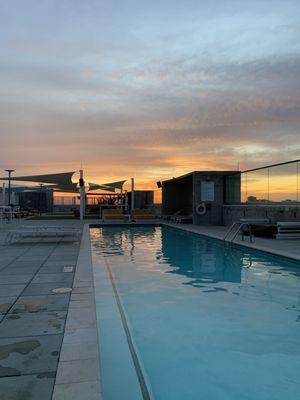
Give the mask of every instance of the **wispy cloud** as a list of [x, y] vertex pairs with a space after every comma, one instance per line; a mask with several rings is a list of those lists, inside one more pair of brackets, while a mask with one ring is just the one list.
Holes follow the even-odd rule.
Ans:
[[83, 161], [91, 177], [102, 179], [135, 175], [141, 181], [151, 184], [156, 180], [197, 169], [220, 168], [236, 169], [238, 161], [243, 168], [300, 157], [300, 32], [298, 26], [299, 12], [296, 1], [272, 2], [272, 12], [268, 1], [256, 1], [246, 5], [236, 1], [216, 2], [215, 8], [195, 1], [175, 6], [173, 2], [154, 2], [150, 7], [148, 2], [129, 1], [126, 8], [123, 3], [88, 1], [38, 2], [32, 1], [22, 3], [1, 5], [0, 27], [2, 55], [0, 63], [0, 120], [1, 146], [0, 169], [10, 165], [23, 172], [50, 171], [76, 167]]

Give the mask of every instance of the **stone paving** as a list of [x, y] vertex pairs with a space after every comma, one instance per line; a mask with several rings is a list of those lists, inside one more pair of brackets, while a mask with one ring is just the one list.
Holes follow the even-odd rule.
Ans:
[[0, 398], [7, 400], [51, 400], [65, 327], [65, 324], [71, 293], [56, 293], [52, 291], [59, 288], [73, 288], [73, 281], [79, 248], [79, 242], [67, 242], [63, 240], [44, 240], [27, 243], [19, 243], [0, 247]]

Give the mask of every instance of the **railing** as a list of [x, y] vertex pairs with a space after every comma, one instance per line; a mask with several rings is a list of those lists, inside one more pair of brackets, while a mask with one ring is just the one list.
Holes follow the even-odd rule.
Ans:
[[[249, 234], [250, 243], [254, 242], [253, 241], [253, 239], [251, 223], [246, 222], [242, 222], [238, 221], [240, 222], [235, 222], [231, 225], [223, 239], [225, 242], [229, 242], [231, 243], [233, 242], [240, 231], [242, 232], [242, 241], [244, 241], [244, 233], [243, 229], [244, 227], [248, 228]], [[232, 234], [232, 236], [229, 235]]]
[[225, 196], [226, 204], [298, 204], [300, 201], [300, 160], [271, 165], [264, 167], [248, 170], [234, 174], [226, 176], [226, 191]]

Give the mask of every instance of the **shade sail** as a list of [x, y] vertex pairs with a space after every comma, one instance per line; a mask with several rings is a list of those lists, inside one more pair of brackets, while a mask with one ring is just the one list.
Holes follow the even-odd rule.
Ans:
[[[59, 173], [53, 174], [35, 175], [27, 176], [12, 176], [10, 179], [12, 181], [16, 181], [33, 182], [42, 183], [46, 186], [51, 188], [55, 191], [64, 192], [74, 193], [78, 193], [78, 182], [72, 183], [72, 177], [76, 171], [72, 171], [70, 172]], [[119, 181], [101, 185], [93, 183], [88, 183], [89, 187], [86, 191], [95, 190], [99, 190], [99, 189], [111, 192], [115, 192], [116, 189], [122, 189], [123, 185], [127, 180], [122, 180], [124, 181]], [[0, 180], [9, 180], [8, 177], [0, 177]]]
[[119, 181], [105, 184], [101, 185], [96, 184], [92, 183], [89, 183], [89, 190], [95, 190], [99, 189], [114, 192], [116, 188], [117, 189], [122, 189], [123, 186], [126, 181], [127, 180], [122, 180], [124, 181]]
[[[11, 181], [19, 181], [36, 182], [60, 185], [64, 185], [68, 186], [70, 183], [73, 184], [71, 179], [74, 174], [77, 171], [74, 171], [70, 172], [51, 174], [40, 175], [22, 176], [18, 176], [20, 177], [13, 176], [10, 178]], [[9, 180], [9, 179], [8, 177], [1, 177], [0, 179], [3, 180]]]

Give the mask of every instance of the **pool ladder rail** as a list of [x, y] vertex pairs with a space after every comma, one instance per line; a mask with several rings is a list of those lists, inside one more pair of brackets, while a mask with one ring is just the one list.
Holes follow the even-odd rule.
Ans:
[[235, 239], [239, 232], [241, 231], [242, 235], [242, 241], [244, 241], [244, 233], [243, 228], [247, 226], [249, 233], [249, 237], [250, 243], [253, 243], [253, 235], [252, 233], [251, 222], [237, 221], [230, 226], [223, 239], [225, 243], [226, 242], [232, 243]]

